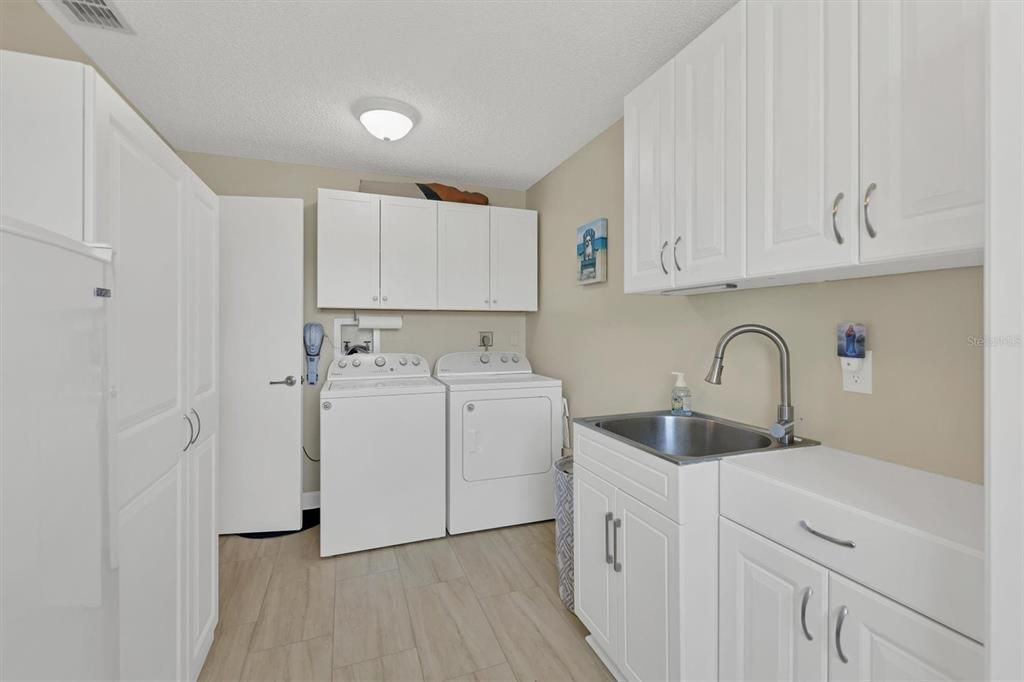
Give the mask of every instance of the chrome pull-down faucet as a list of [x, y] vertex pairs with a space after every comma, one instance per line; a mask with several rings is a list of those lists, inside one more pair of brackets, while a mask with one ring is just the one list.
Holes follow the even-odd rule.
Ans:
[[794, 409], [791, 403], [790, 358], [788, 346], [782, 336], [774, 330], [766, 326], [755, 324], [743, 324], [728, 330], [718, 341], [711, 366], [704, 380], [711, 384], [720, 385], [726, 346], [736, 337], [746, 333], [757, 333], [770, 339], [778, 348], [780, 360], [780, 402], [777, 413], [777, 421], [771, 428], [771, 434], [779, 443], [787, 445], [793, 443], [794, 419]]

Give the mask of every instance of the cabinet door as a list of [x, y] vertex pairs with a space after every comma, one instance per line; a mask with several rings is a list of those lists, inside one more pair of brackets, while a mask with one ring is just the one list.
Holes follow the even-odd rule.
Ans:
[[975, 0], [908, 0], [900, 3], [869, 0], [860, 4], [860, 49], [861, 201], [871, 189], [860, 245], [862, 262], [982, 248], [984, 240], [986, 3]]
[[380, 196], [353, 192], [319, 189], [318, 193], [317, 228], [317, 307], [322, 308], [380, 308]]
[[441, 203], [437, 206], [438, 214], [438, 308], [443, 309], [470, 310], [490, 310], [490, 211], [488, 207]]
[[381, 237], [380, 278], [381, 307], [409, 309], [435, 309], [437, 305], [437, 202], [425, 200], [388, 197], [381, 197], [380, 202], [380, 233]]
[[537, 296], [538, 256], [537, 211], [492, 207], [490, 213], [490, 306], [492, 310], [527, 311], [536, 311], [538, 306]]
[[722, 681], [798, 681], [815, 682], [826, 679], [828, 670], [828, 570], [723, 518], [720, 522], [720, 569], [719, 674]]
[[194, 442], [186, 453], [188, 502], [186, 531], [188, 539], [188, 652], [191, 680], [198, 675], [211, 645], [218, 615], [218, 543], [215, 511], [217, 503], [217, 457], [219, 421], [219, 199], [194, 174], [191, 178], [187, 211], [187, 326], [188, 346], [187, 361], [189, 413], [195, 423]]
[[[681, 580], [680, 551], [682, 543], [682, 527], [619, 490], [616, 495], [616, 519], [622, 523], [617, 533], [613, 533], [620, 578], [618, 582], [620, 619], [618, 665], [627, 678], [635, 682], [655, 680], [682, 680], [682, 652], [680, 630], [680, 619], [684, 607], [680, 593]], [[709, 614], [709, 626], [713, 628], [714, 614]]]
[[180, 680], [186, 677], [186, 648], [184, 638], [186, 618], [186, 560], [185, 465], [180, 461], [120, 511], [118, 524], [119, 548], [120, 680]]
[[218, 617], [218, 552], [219, 542], [216, 525], [217, 479], [219, 437], [214, 433], [192, 447], [187, 456], [188, 468], [188, 499], [186, 532], [188, 539], [188, 593], [186, 603], [188, 614], [188, 650], [190, 679], [197, 679], [212, 644]]
[[745, 211], [745, 64], [746, 2], [737, 4], [685, 48], [674, 60], [675, 98], [675, 231], [665, 259], [672, 271], [673, 287], [683, 287], [735, 279], [743, 276], [743, 254]]
[[672, 282], [668, 252], [673, 232], [674, 135], [673, 62], [669, 62], [626, 97], [624, 103], [624, 289], [626, 293], [664, 290], [670, 288]]
[[857, 1], [835, 0], [820, 3], [797, 0], [765, 0], [747, 4], [748, 20], [747, 67], [747, 274], [756, 275], [790, 272], [856, 263], [858, 253], [858, 100]]
[[918, 614], [903, 606], [835, 574], [831, 574], [829, 591], [830, 613], [829, 680], [835, 682], [892, 682], [910, 680], [984, 680], [985, 668], [984, 650], [981, 645]]
[[78, 241], [84, 240], [84, 99], [86, 67], [79, 63], [13, 52], [0, 50], [0, 200], [0, 215], [35, 225]]
[[576, 466], [574, 472], [574, 548], [575, 612], [602, 650], [613, 658], [617, 655], [618, 629], [617, 597], [614, 588], [611, 545], [615, 510], [615, 488], [581, 466]]

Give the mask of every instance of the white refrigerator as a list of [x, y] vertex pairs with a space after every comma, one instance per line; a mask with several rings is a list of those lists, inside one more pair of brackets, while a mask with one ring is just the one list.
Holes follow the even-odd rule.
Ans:
[[109, 254], [46, 230], [6, 220], [0, 226], [0, 679], [36, 680], [118, 679], [118, 600], [111, 503], [112, 463], [107, 440], [107, 354]]

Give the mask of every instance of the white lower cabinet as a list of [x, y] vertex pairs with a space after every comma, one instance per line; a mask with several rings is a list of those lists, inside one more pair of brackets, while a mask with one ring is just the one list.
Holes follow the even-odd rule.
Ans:
[[575, 606], [577, 615], [590, 631], [596, 645], [627, 680], [679, 680], [682, 670], [680, 574], [680, 556], [683, 527], [624, 493], [586, 469], [576, 465], [574, 477], [576, 507], [575, 520]]
[[720, 523], [720, 656], [720, 680], [815, 680], [874, 682], [953, 680], [981, 680], [985, 672], [983, 646], [892, 600], [844, 578], [787, 549], [723, 518]]
[[744, 680], [803, 681], [811, 682], [827, 679], [828, 655], [824, 644], [827, 640], [828, 606], [828, 570], [723, 518], [719, 537], [720, 555], [719, 676], [722, 681]]
[[981, 645], [877, 593], [832, 573], [829, 578], [830, 614], [829, 680], [836, 682], [894, 682], [908, 680], [982, 680], [985, 675], [984, 649]]

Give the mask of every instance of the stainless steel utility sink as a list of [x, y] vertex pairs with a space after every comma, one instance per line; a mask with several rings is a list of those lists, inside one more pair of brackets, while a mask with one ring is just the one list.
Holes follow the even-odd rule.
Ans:
[[650, 412], [580, 419], [576, 421], [603, 434], [665, 459], [679, 463], [718, 458], [741, 453], [815, 445], [820, 443], [804, 438], [794, 438], [792, 445], [783, 445], [769, 435], [767, 430], [699, 413], [688, 416], [673, 415], [669, 412]]

